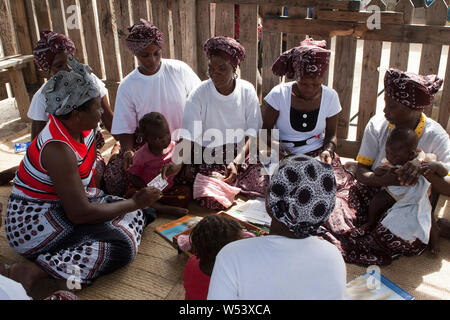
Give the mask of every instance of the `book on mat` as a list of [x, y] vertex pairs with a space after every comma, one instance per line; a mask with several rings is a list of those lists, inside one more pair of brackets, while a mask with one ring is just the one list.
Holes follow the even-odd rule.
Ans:
[[248, 200], [245, 204], [238, 208], [233, 210], [229, 210], [228, 214], [234, 216], [240, 220], [259, 225], [269, 227], [271, 224], [271, 219], [266, 210], [265, 199], [261, 198], [257, 198], [252, 200]]
[[186, 215], [178, 219], [157, 227], [155, 228], [155, 232], [162, 236], [165, 239], [175, 247], [177, 247], [174, 241], [174, 236], [190, 228], [195, 226], [203, 217]]
[[372, 270], [349, 282], [346, 287], [346, 300], [414, 300], [414, 297], [405, 291], [383, 275], [378, 270]]

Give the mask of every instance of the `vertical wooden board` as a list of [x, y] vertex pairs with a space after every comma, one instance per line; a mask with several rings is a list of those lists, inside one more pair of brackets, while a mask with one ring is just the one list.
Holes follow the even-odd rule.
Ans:
[[239, 23], [240, 27], [239, 34], [240, 42], [244, 47], [246, 51], [246, 57], [245, 61], [241, 63], [241, 78], [250, 82], [256, 89], [257, 85], [258, 42], [258, 31], [257, 29], [258, 9], [257, 5], [240, 4], [240, 18]]
[[11, 86], [13, 90], [13, 93], [16, 99], [17, 104], [22, 121], [29, 121], [27, 115], [28, 109], [30, 105], [30, 100], [25, 84], [22, 72], [22, 69], [15, 70], [13, 69], [8, 70], [8, 71], [11, 82]]
[[147, 5], [147, 0], [133, 0], [131, 1], [132, 9], [132, 24], [138, 22], [140, 18], [146, 19], [151, 21], [148, 16]]
[[[288, 34], [287, 37], [286, 50], [299, 46], [301, 41], [303, 41], [306, 37], [306, 35], [294, 34]], [[288, 14], [289, 18], [306, 18], [307, 16], [307, 12], [308, 8], [292, 7], [291, 6], [288, 10]]]
[[170, 42], [169, 23], [169, 14], [170, 14], [168, 6], [168, 1], [154, 0], [151, 1], [152, 9], [152, 14], [153, 20], [152, 22], [164, 35], [163, 58], [171, 58], [170, 52], [171, 40]]
[[182, 4], [181, 5], [181, 0], [170, 0], [170, 6], [172, 13], [173, 32], [174, 44], [174, 58], [182, 61], [182, 55], [183, 39], [185, 39], [185, 33], [183, 29], [182, 24], [181, 12], [180, 12]]
[[216, 6], [215, 32], [215, 36], [226, 36], [234, 38], [235, 32], [235, 13], [234, 4], [224, 3], [217, 3]]
[[[441, 54], [442, 46], [440, 45], [424, 44], [422, 47], [421, 57], [419, 70], [419, 74], [424, 75], [437, 74], [439, 70], [439, 65]], [[429, 7], [425, 8], [425, 21], [427, 25], [445, 25], [447, 16], [448, 9], [447, 5], [444, 0], [435, 0]], [[425, 114], [430, 117], [432, 112], [432, 105], [430, 105], [425, 108]]]
[[[24, 0], [16, 0], [10, 1], [12, 20], [13, 18], [14, 27], [18, 44], [18, 49], [20, 53], [28, 55], [33, 54], [33, 37], [32, 33], [30, 31], [31, 29], [29, 21], [27, 17], [27, 11]], [[26, 71], [24, 71], [24, 75], [26, 84], [36, 84], [38, 80], [35, 66], [33, 62], [28, 64]], [[36, 38], [35, 34], [34, 38]]]
[[74, 42], [76, 49], [75, 58], [82, 63], [86, 63], [86, 59], [84, 54], [85, 50], [82, 41], [82, 24], [78, 14], [79, 9], [77, 5], [76, 0], [63, 0], [63, 7], [65, 15], [68, 32], [68, 37]]
[[127, 28], [130, 26], [130, 12], [128, 4], [128, 0], [113, 0], [113, 7], [115, 8], [117, 28], [119, 47], [121, 61], [122, 71], [123, 78], [124, 77], [134, 70], [135, 66], [134, 56], [126, 46], [125, 40], [129, 33]]
[[51, 20], [52, 28], [53, 31], [58, 33], [65, 34], [66, 34], [65, 30], [64, 21], [64, 12], [62, 7], [61, 6], [61, 1], [59, 0], [48, 0], [49, 7]]
[[[401, 70], [406, 71], [408, 66], [409, 52], [410, 44], [405, 42], [403, 43], [391, 43], [390, 59], [389, 66]], [[395, 12], [403, 12], [404, 16], [403, 16], [405, 24], [411, 24], [413, 19], [414, 13], [414, 5], [411, 0], [400, 0], [397, 4], [395, 8]]]
[[92, 0], [80, 0], [80, 7], [81, 13], [84, 32], [85, 41], [87, 57], [88, 62], [94, 73], [101, 79], [103, 78], [102, 71], [100, 55], [99, 46], [99, 41], [97, 35], [97, 30], [95, 22], [96, 16], [95, 18], [93, 4]]
[[[120, 81], [120, 75], [118, 65], [118, 59], [115, 44], [113, 31], [112, 10], [109, 1], [97, 1], [97, 5], [99, 16], [99, 23], [102, 49], [103, 53], [106, 77], [106, 80], [113, 83]], [[110, 105], [114, 107], [117, 87], [113, 86], [111, 87], [107, 87], [109, 92], [109, 97]]]
[[207, 60], [203, 48], [204, 43], [211, 37], [211, 32], [210, 25], [211, 19], [210, 12], [210, 4], [209, 0], [198, 0], [197, 3], [196, 19], [197, 33], [197, 73], [201, 80], [205, 80], [208, 78], [207, 73]]
[[450, 109], [450, 54], [449, 54], [447, 59], [447, 63], [445, 76], [445, 80], [441, 99], [441, 103], [439, 107], [439, 112], [438, 121], [444, 129], [446, 129], [449, 121]]
[[357, 41], [352, 38], [338, 36], [336, 39], [335, 62], [333, 83], [333, 87], [338, 93], [342, 109], [338, 121], [338, 127], [337, 134], [338, 138], [347, 139], [348, 135], [350, 116], [352, 96], [353, 81], [355, 65], [356, 51]]
[[33, 6], [33, 0], [23, 0], [26, 12], [26, 16], [28, 21], [28, 23], [30, 30], [30, 35], [33, 49], [39, 38], [39, 31], [36, 25], [37, 23], [35, 17]]
[[185, 62], [195, 71], [197, 70], [197, 54], [196, 45], [197, 41], [196, 24], [196, 0], [180, 0], [180, 15], [181, 29], [183, 30], [182, 47], [182, 60]]
[[364, 133], [365, 128], [369, 120], [375, 115], [376, 111], [378, 91], [379, 75], [378, 67], [379, 67], [381, 61], [382, 47], [382, 41], [364, 41], [363, 53], [363, 57], [361, 77], [360, 95], [357, 132], [357, 141], [361, 141]]
[[[281, 55], [281, 45], [282, 37], [281, 33], [271, 32], [264, 31], [264, 24], [263, 22], [262, 41], [263, 49], [262, 54], [262, 58], [263, 62], [262, 67], [262, 76], [263, 80], [262, 89], [262, 93], [263, 99], [273, 88], [280, 83], [280, 77], [274, 75], [271, 68], [276, 59]], [[279, 16], [282, 8], [277, 6], [262, 6], [262, 16]]]
[[49, 12], [46, 1], [44, 0], [34, 0], [34, 5], [36, 18], [38, 26], [39, 31], [46, 30], [51, 30], [51, 24], [50, 19]]
[[11, 17], [8, 4], [8, 0], [0, 0], [0, 37], [3, 49], [3, 51], [5, 56], [14, 55], [18, 53], [17, 46], [15, 38], [15, 34], [14, 27]]

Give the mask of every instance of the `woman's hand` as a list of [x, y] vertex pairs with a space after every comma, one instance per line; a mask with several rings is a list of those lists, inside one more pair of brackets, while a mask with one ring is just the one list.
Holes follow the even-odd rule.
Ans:
[[227, 166], [226, 170], [225, 177], [223, 181], [226, 183], [230, 184], [234, 182], [237, 177], [238, 173], [238, 169], [234, 162], [232, 162]]
[[380, 181], [380, 185], [385, 186], [399, 186], [401, 185], [398, 172], [393, 170], [388, 170], [390, 171], [386, 171], [384, 175], [379, 176]]
[[420, 163], [417, 161], [411, 160], [413, 161], [409, 161], [405, 164], [399, 169], [397, 171], [399, 177], [400, 185], [405, 186], [411, 186], [416, 184], [418, 180], [421, 171], [420, 167]]
[[163, 179], [167, 179], [168, 177], [175, 176], [180, 172], [183, 166], [183, 164], [182, 163], [177, 165], [173, 163], [167, 163], [162, 167], [161, 171], [162, 177]]
[[159, 190], [153, 187], [146, 187], [142, 189], [141, 189], [134, 194], [132, 198], [136, 204], [138, 208], [143, 209], [141, 208], [146, 208], [152, 205], [162, 197], [162, 192]]
[[327, 163], [331, 165], [332, 163], [333, 158], [330, 151], [328, 150], [324, 150], [320, 155], [320, 160], [323, 162]]
[[125, 152], [124, 151], [123, 158], [123, 163], [122, 167], [124, 171], [127, 171], [131, 166], [133, 163], [134, 152], [130, 150], [129, 150]]

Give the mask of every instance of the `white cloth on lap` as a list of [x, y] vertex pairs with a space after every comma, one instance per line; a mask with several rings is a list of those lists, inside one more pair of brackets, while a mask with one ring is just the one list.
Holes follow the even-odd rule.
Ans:
[[0, 276], [0, 300], [32, 300], [27, 294], [25, 290], [21, 284], [8, 278], [1, 275]]

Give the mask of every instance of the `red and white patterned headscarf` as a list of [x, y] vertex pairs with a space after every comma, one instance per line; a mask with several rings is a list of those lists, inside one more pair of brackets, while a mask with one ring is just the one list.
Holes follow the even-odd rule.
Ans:
[[328, 69], [331, 51], [326, 49], [326, 41], [314, 41], [311, 37], [301, 42], [300, 46], [291, 49], [285, 52], [276, 60], [272, 66], [273, 73], [278, 76], [283, 76], [285, 75], [289, 78], [299, 80], [306, 74], [311, 74], [322, 77]]
[[151, 44], [154, 44], [160, 48], [162, 48], [164, 43], [164, 36], [162, 32], [154, 25], [150, 22], [144, 19], [140, 19], [140, 21], [127, 29], [130, 33], [126, 39], [126, 46], [133, 54], [137, 54], [146, 48]]
[[208, 39], [204, 45], [204, 50], [208, 58], [213, 55], [218, 55], [222, 57], [231, 63], [235, 70], [245, 58], [245, 49], [239, 42], [232, 38], [224, 36], [219, 36]]
[[386, 95], [399, 102], [403, 105], [417, 111], [423, 112], [424, 108], [432, 103], [434, 94], [436, 94], [444, 81], [435, 75], [424, 76], [412, 73], [402, 71], [395, 69], [388, 69], [385, 75], [384, 82]]
[[62, 34], [56, 33], [52, 31], [48, 30], [40, 31], [40, 39], [37, 43], [33, 51], [35, 62], [38, 68], [46, 72], [50, 72], [53, 61], [55, 57], [58, 53], [67, 53], [74, 57], [76, 49], [74, 44], [71, 39]]

